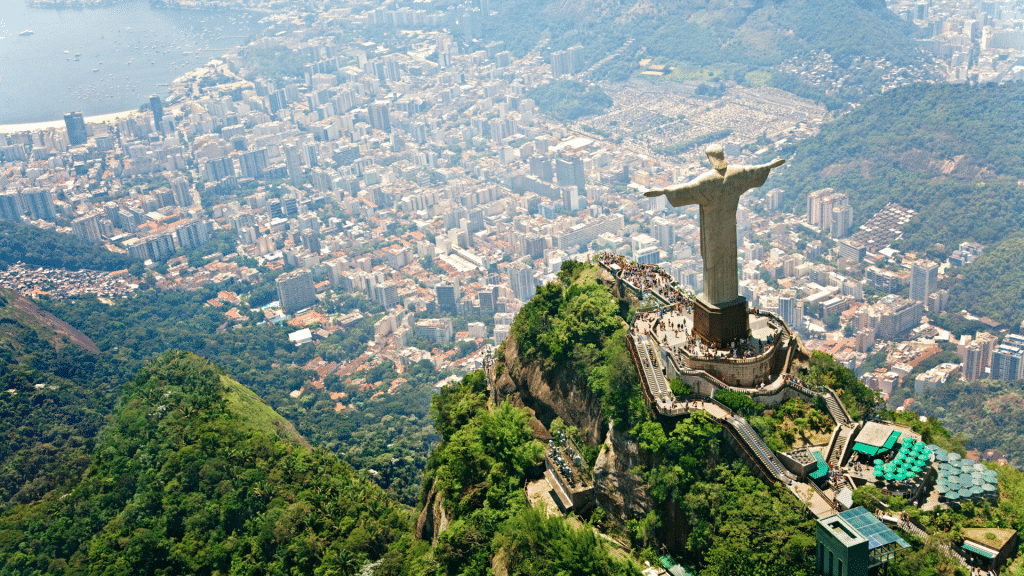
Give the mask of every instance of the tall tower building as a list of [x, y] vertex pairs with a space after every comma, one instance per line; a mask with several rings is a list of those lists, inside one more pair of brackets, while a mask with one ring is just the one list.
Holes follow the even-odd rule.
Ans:
[[80, 217], [72, 221], [72, 231], [75, 236], [89, 243], [98, 243], [101, 239], [101, 233], [99, 227], [99, 221], [102, 214], [93, 214]]
[[26, 188], [20, 193], [23, 204], [30, 214], [31, 219], [52, 221], [56, 219], [55, 204], [51, 193], [48, 189], [40, 188]]
[[290, 181], [295, 186], [301, 186], [304, 182], [304, 177], [302, 169], [302, 163], [301, 154], [298, 146], [291, 144], [285, 144], [284, 149], [287, 169]]
[[533, 276], [532, 268], [520, 262], [517, 262], [508, 267], [511, 288], [517, 299], [524, 302], [529, 301], [536, 293], [536, 288]]
[[1024, 349], [1004, 344], [999, 346], [993, 351], [991, 365], [991, 378], [1006, 381], [1014, 381], [1024, 379]]
[[64, 119], [69, 141], [71, 146], [77, 146], [86, 144], [88, 138], [83, 115], [81, 112], [71, 112], [64, 115]]
[[458, 314], [459, 288], [456, 284], [440, 284], [435, 287], [435, 291], [438, 309], [451, 314]]
[[831, 237], [835, 239], [843, 238], [849, 235], [852, 225], [852, 207], [847, 204], [842, 206], [834, 207], [830, 216], [832, 220], [830, 230]]
[[182, 177], [178, 177], [171, 180], [170, 185], [173, 196], [174, 204], [181, 207], [190, 207], [194, 202], [191, 189], [187, 180]]
[[15, 222], [21, 222], [23, 213], [20, 200], [17, 193], [12, 190], [0, 193], [0, 220]]
[[276, 286], [279, 300], [283, 311], [287, 314], [292, 314], [304, 308], [311, 306], [317, 302], [312, 276], [309, 270], [301, 269], [278, 276], [276, 280]]
[[373, 103], [367, 107], [371, 127], [386, 132], [390, 132], [391, 128], [389, 111], [387, 105], [383, 103]]
[[149, 98], [150, 107], [152, 111], [155, 125], [158, 132], [163, 133], [162, 121], [163, 119], [163, 102], [159, 95], [151, 95]]
[[933, 293], [937, 288], [938, 264], [929, 261], [915, 262], [911, 267], [910, 290], [910, 298], [917, 301], [926, 302], [929, 295]]

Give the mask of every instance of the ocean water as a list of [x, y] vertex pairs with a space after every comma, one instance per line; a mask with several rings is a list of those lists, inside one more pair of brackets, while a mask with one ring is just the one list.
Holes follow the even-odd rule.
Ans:
[[[154, 9], [144, 0], [131, 0], [111, 6], [86, 9], [60, 9], [28, 8], [24, 0], [0, 0], [0, 124], [8, 124], [59, 120], [68, 111], [80, 111], [89, 116], [134, 109], [146, 102], [151, 94], [167, 95], [166, 85], [189, 70], [205, 64], [232, 47], [243, 44], [250, 35], [262, 28], [253, 16], [223, 12], [206, 12]], [[31, 35], [19, 35], [26, 30], [33, 30]]]

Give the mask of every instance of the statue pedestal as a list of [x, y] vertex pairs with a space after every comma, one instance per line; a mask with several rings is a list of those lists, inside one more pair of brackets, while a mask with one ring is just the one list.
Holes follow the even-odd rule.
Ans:
[[707, 342], [712, 343], [720, 348], [724, 348], [731, 342], [737, 339], [747, 337], [749, 331], [747, 301], [743, 296], [718, 306], [706, 302], [701, 294], [694, 300], [693, 315], [693, 331]]

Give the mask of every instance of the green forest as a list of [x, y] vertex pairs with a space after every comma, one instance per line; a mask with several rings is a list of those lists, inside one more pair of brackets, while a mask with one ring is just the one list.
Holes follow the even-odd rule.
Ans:
[[30, 266], [57, 268], [65, 268], [71, 270], [88, 269], [92, 270], [111, 271], [127, 269], [133, 263], [126, 254], [112, 253], [101, 246], [90, 244], [74, 236], [23, 224], [18, 224], [0, 220], [0, 271], [20, 261]]
[[571, 122], [583, 117], [600, 114], [613, 105], [612, 99], [598, 86], [594, 85], [588, 86], [579, 82], [562, 80], [557, 80], [548, 84], [533, 89], [524, 94], [528, 98], [533, 99], [542, 112], [564, 122]]
[[91, 464], [79, 481], [68, 484], [33, 503], [11, 507], [0, 518], [0, 574], [266, 574], [285, 573], [354, 575], [365, 560], [378, 558], [409, 526], [409, 514], [379, 487], [360, 478], [328, 451], [310, 449], [285, 420], [209, 361], [184, 352], [168, 352], [144, 368], [124, 388], [110, 426], [95, 445]]
[[984, 449], [993, 448], [1005, 454], [1008, 460], [1016, 466], [1024, 465], [1024, 448], [1019, 441], [1024, 434], [1024, 381], [1008, 382], [993, 380], [982, 380], [969, 382], [959, 381], [939, 385], [923, 395], [915, 396], [915, 406], [922, 412], [938, 417], [949, 427], [958, 431], [957, 436], [968, 449]]
[[[296, 400], [288, 395], [312, 379], [313, 373], [299, 368], [318, 355], [328, 360], [344, 361], [360, 355], [372, 330], [372, 317], [313, 346], [297, 347], [287, 339], [289, 328], [249, 323], [222, 331], [227, 321], [222, 310], [203, 305], [220, 290], [250, 291], [254, 288], [243, 283], [215, 285], [195, 292], [163, 292], [151, 289], [109, 305], [94, 298], [41, 301], [41, 306], [91, 337], [103, 353], [100, 364], [104, 376], [116, 381], [119, 375], [131, 374], [168, 349], [182, 349], [212, 359], [296, 425], [301, 433], [316, 445], [329, 448], [358, 469], [374, 469], [379, 473], [373, 479], [407, 505], [415, 502], [428, 450], [437, 439], [427, 419], [434, 384], [447, 375], [438, 373], [428, 362], [411, 366], [399, 376], [389, 361], [362, 375], [374, 388], [362, 389], [328, 376], [324, 391], [310, 390]], [[338, 412], [328, 392], [346, 392], [351, 409]], [[400, 376], [408, 380], [392, 394], [370, 398]]]

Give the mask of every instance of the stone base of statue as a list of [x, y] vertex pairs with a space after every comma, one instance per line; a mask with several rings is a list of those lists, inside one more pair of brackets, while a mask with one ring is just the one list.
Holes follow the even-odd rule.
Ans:
[[710, 304], [704, 301], [703, 294], [694, 299], [693, 314], [693, 331], [706, 342], [714, 344], [718, 348], [727, 348], [729, 343], [741, 338], [747, 338], [749, 331], [747, 300], [742, 296], [721, 305]]

